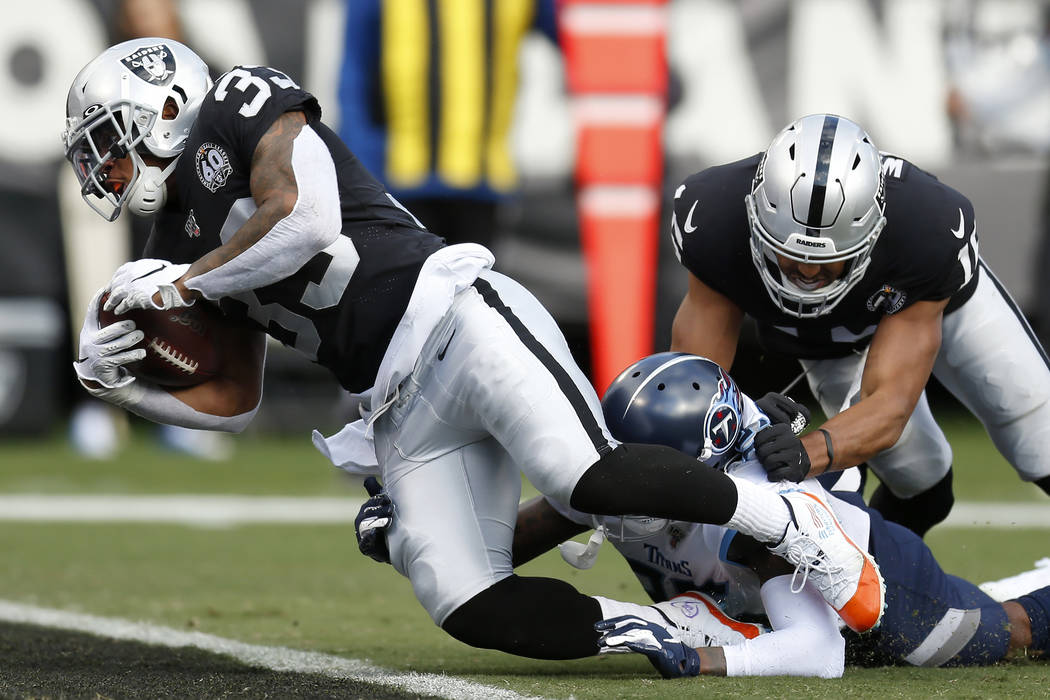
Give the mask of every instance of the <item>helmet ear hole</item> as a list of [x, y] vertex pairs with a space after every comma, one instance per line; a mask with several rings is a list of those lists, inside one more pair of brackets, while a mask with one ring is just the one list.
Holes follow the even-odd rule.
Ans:
[[166, 120], [173, 120], [179, 115], [180, 109], [175, 100], [170, 96], [168, 96], [164, 103], [161, 115], [161, 119]]

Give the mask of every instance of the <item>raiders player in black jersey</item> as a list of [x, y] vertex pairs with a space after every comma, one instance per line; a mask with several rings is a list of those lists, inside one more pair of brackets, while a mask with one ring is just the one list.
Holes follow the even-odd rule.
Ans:
[[[224, 375], [192, 387], [172, 391], [136, 379], [124, 366], [145, 352], [131, 347], [143, 336], [129, 320], [99, 328], [97, 307], [88, 311], [75, 368], [88, 391], [154, 421], [238, 432], [250, 421], [261, 397], [265, 333], [331, 370], [345, 388], [360, 395], [363, 417], [328, 439], [315, 432], [314, 443], [335, 464], [352, 472], [379, 474], [400, 513], [389, 539], [392, 560], [436, 623], [465, 643], [540, 658], [573, 658], [598, 652], [595, 623], [626, 606], [583, 595], [562, 581], [514, 576], [510, 552], [522, 470], [541, 491], [584, 512], [644, 514], [729, 525], [767, 543], [797, 565], [820, 566], [808, 574], [850, 626], [865, 630], [878, 623], [884, 600], [882, 580], [871, 558], [843, 534], [828, 507], [695, 467], [695, 457], [655, 446], [621, 445], [608, 433], [597, 398], [552, 319], [526, 289], [490, 269], [492, 254], [477, 244], [446, 246], [391, 197], [322, 122], [316, 100], [285, 74], [266, 67], [235, 67], [211, 85], [207, 68], [189, 49], [168, 39], [146, 38], [113, 46], [85, 67], [72, 83], [67, 104], [66, 148], [87, 202], [112, 221], [124, 209], [156, 216], [147, 258], [122, 265], [110, 281], [107, 309], [172, 308], [208, 301], [218, 304], [230, 322], [222, 340]], [[795, 507], [820, 512], [819, 517], [794, 518]]]
[[861, 127], [844, 117], [822, 114], [803, 117], [779, 132], [766, 152], [689, 176], [675, 193], [672, 234], [679, 259], [689, 272], [689, 288], [673, 322], [672, 349], [704, 355], [727, 367], [732, 364], [744, 315], [756, 320], [761, 343], [770, 352], [797, 358], [829, 421], [800, 440], [781, 428], [771, 428], [759, 436], [759, 453], [772, 478], [794, 479], [866, 462], [882, 481], [871, 503], [886, 516], [922, 534], [947, 516], [952, 504], [951, 451], [926, 402], [924, 388], [931, 372], [984, 423], [997, 447], [1022, 476], [1050, 493], [1050, 372], [1046, 355], [1014, 302], [978, 254], [977, 227], [973, 207], [967, 198], [901, 157], [881, 154]]

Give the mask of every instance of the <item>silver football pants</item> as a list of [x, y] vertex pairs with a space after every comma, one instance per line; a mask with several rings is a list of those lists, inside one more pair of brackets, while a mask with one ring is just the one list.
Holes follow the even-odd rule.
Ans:
[[414, 593], [438, 625], [470, 598], [512, 573], [511, 547], [523, 474], [543, 493], [567, 503], [578, 480], [613, 441], [606, 428], [597, 395], [573, 359], [557, 324], [530, 293], [506, 276], [486, 271], [474, 286], [460, 293], [425, 345], [413, 371], [400, 386], [398, 399], [375, 423], [375, 446], [383, 482], [398, 510], [388, 536], [393, 565], [411, 580]]

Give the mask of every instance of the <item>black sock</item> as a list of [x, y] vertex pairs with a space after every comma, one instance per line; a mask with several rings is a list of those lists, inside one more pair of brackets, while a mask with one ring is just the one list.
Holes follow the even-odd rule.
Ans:
[[459, 641], [475, 647], [493, 649], [530, 658], [559, 660], [589, 657], [598, 653], [598, 634], [593, 627], [602, 617], [600, 605], [594, 598], [581, 594], [567, 583], [553, 579], [511, 575], [483, 591], [453, 612], [442, 625], [444, 630]]
[[572, 507], [584, 512], [608, 515], [646, 515], [690, 522], [724, 524], [732, 518], [737, 506], [737, 489], [731, 479], [723, 473], [677, 450], [659, 445], [623, 444], [606, 454], [583, 475], [574, 490], [570, 500]]

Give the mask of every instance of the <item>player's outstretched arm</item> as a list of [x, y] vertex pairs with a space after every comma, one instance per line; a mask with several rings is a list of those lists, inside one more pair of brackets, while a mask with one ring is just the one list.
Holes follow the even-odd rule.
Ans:
[[895, 444], [899, 438], [928, 380], [940, 347], [942, 314], [948, 300], [917, 302], [896, 314], [883, 317], [873, 338], [864, 367], [860, 390], [860, 400], [822, 425], [829, 435], [833, 452], [833, 461], [828, 458], [828, 440], [821, 431], [811, 432], [801, 439], [813, 467], [810, 476], [859, 464]]
[[742, 310], [726, 297], [702, 282], [690, 272], [688, 276], [688, 290], [673, 320], [671, 344], [671, 350], [695, 354], [712, 360], [728, 371], [735, 357], [743, 316]]
[[708, 675], [745, 676], [777, 676], [781, 675], [830, 678], [842, 677], [845, 659], [845, 642], [838, 629], [836, 615], [812, 586], [807, 586], [797, 593], [793, 592], [792, 576], [786, 575], [770, 579], [763, 584], [760, 595], [773, 631], [738, 644], [699, 650], [703, 672]]

